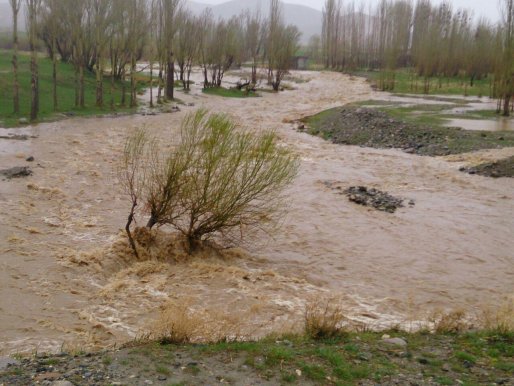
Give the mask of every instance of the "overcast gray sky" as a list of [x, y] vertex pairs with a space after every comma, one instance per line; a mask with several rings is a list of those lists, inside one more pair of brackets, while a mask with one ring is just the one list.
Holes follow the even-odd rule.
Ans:
[[[498, 0], [449, 0], [455, 8], [466, 8], [474, 11], [474, 15], [479, 17], [482, 16], [486, 17], [492, 21], [499, 21], [499, 4]], [[324, 0], [283, 0], [283, 2], [300, 4], [321, 10], [325, 2]], [[229, 1], [227, 0], [195, 0], [198, 2], [209, 4], [219, 4]], [[377, 4], [380, 0], [363, 0], [367, 3]], [[439, 3], [443, 0], [432, 0], [433, 4]], [[356, 4], [360, 2], [360, 0], [356, 0]], [[348, 3], [350, 0], [346, 0]], [[238, 0], [243, 1], [245, 0]]]

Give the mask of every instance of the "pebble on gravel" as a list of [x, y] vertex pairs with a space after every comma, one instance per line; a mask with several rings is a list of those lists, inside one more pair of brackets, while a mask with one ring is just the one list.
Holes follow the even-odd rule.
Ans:
[[400, 338], [389, 338], [387, 339], [383, 339], [381, 342], [385, 344], [398, 346], [401, 347], [405, 347], [407, 346], [407, 342], [404, 339]]
[[19, 365], [19, 362], [11, 358], [7, 357], [0, 357], [0, 371], [5, 369], [10, 366], [15, 366]]

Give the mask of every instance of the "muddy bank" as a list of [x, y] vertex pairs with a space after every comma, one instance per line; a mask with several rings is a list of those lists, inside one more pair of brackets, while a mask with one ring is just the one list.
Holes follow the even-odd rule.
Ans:
[[38, 384], [56, 386], [103, 385], [204, 385], [208, 384], [251, 385], [268, 385], [289, 384], [308, 385], [355, 384], [366, 386], [420, 385], [424, 386], [458, 384], [514, 385], [511, 375], [514, 362], [512, 355], [512, 335], [488, 333], [452, 334], [400, 334], [391, 331], [391, 335], [375, 334], [350, 334], [327, 341], [315, 341], [299, 336], [269, 338], [259, 342], [239, 342], [204, 345], [165, 345], [154, 342], [134, 344], [115, 351], [106, 351], [93, 354], [74, 354], [65, 353], [51, 356], [41, 355], [18, 360], [9, 360], [10, 365], [3, 366], [0, 357], [0, 384], [15, 386]]
[[484, 176], [496, 178], [505, 177], [514, 177], [514, 156], [501, 160], [480, 164], [476, 166], [470, 167], [461, 167], [459, 171], [465, 172], [471, 174], [476, 174]]
[[376, 148], [396, 148], [412, 154], [434, 156], [439, 156], [469, 152], [484, 149], [509, 147], [514, 146], [514, 132], [491, 132], [462, 130], [458, 128], [436, 127], [429, 127], [418, 125], [393, 118], [385, 112], [369, 108], [348, 105], [330, 110], [305, 119], [308, 126], [307, 131], [312, 134], [321, 136], [337, 144], [355, 145]]

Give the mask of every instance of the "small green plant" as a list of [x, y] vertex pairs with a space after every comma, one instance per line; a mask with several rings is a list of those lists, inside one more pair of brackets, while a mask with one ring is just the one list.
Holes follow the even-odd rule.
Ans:
[[476, 357], [471, 354], [470, 354], [466, 352], [460, 351], [455, 353], [455, 357], [460, 360], [469, 362], [473, 364], [477, 361]]

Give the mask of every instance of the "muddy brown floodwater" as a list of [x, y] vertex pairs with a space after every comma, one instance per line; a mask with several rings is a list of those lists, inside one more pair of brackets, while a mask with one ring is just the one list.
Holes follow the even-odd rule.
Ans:
[[[0, 168], [27, 165], [25, 158], [33, 156], [32, 177], [0, 181], [0, 353], [59, 350], [63, 346], [85, 348], [103, 347], [126, 341], [148, 330], [166, 305], [173, 301], [212, 315], [237, 318], [241, 334], [257, 336], [277, 329], [300, 325], [306, 301], [335, 296], [350, 317], [377, 326], [421, 320], [436, 309], [462, 309], [472, 312], [501, 303], [514, 294], [514, 178], [492, 179], [460, 173], [458, 167], [514, 154], [514, 148], [441, 158], [420, 157], [397, 150], [382, 150], [336, 145], [294, 130], [292, 120], [352, 101], [377, 97], [363, 80], [332, 73], [303, 72], [294, 75], [310, 81], [293, 85], [297, 89], [250, 99], [227, 99], [203, 96], [198, 90], [179, 97], [196, 107], [181, 107], [182, 112], [152, 116], [131, 116], [115, 118], [70, 119], [19, 130], [0, 130], [37, 136], [26, 141], [0, 140]], [[126, 245], [118, 235], [127, 215], [128, 205], [113, 171], [127, 134], [134, 128], [144, 126], [158, 136], [174, 136], [184, 115], [200, 106], [232, 115], [242, 126], [256, 130], [275, 128], [283, 142], [302, 158], [301, 173], [289, 191], [289, 216], [274, 238], [255, 243], [249, 251], [235, 250], [220, 256], [207, 256], [189, 260], [177, 255], [172, 262], [146, 261], [135, 262], [120, 257]], [[367, 185], [416, 202], [414, 206], [390, 214], [355, 205], [328, 187], [327, 182], [345, 187]]]

